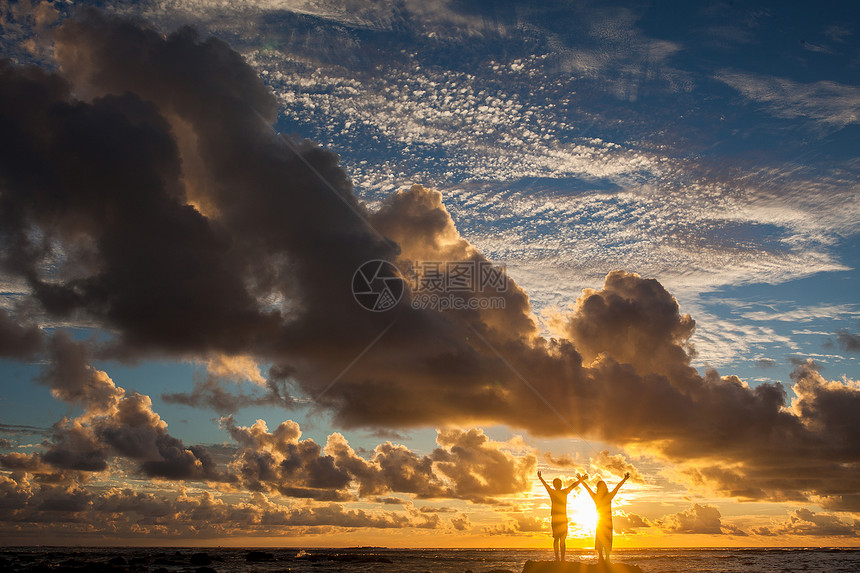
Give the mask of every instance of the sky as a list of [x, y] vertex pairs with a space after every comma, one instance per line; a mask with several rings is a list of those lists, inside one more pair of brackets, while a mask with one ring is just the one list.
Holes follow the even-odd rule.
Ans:
[[[549, 499], [536, 475], [572, 481], [579, 472], [613, 485], [630, 472], [614, 503], [615, 547], [860, 546], [860, 296], [860, 82], [859, 9], [844, 2], [526, 2], [290, 0], [136, 2], [1, 2], [0, 19], [0, 529], [4, 544], [169, 545], [226, 546], [550, 547]], [[591, 548], [596, 517], [591, 499], [579, 487], [569, 498], [570, 547]]]

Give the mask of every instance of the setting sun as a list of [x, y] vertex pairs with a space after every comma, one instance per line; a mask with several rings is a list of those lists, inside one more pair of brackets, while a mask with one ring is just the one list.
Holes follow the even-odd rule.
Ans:
[[598, 516], [593, 502], [586, 493], [577, 491], [575, 497], [572, 493], [568, 500], [568, 512], [569, 526], [572, 536], [576, 537], [581, 536], [593, 536], [595, 532], [597, 523]]

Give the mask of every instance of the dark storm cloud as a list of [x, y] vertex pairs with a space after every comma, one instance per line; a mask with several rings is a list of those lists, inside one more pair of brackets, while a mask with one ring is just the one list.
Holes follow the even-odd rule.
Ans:
[[24, 358], [32, 356], [41, 350], [43, 342], [43, 335], [40, 329], [34, 325], [23, 326], [15, 320], [4, 310], [0, 310], [0, 357], [13, 358]]
[[847, 331], [842, 331], [836, 334], [838, 344], [845, 352], [860, 352], [860, 334], [854, 334]]
[[[487, 261], [457, 230], [438, 192], [419, 186], [390, 195], [373, 214], [357, 200], [336, 155], [306, 141], [294, 142], [272, 134], [276, 102], [250, 67], [224, 43], [183, 29], [167, 37], [138, 24], [90, 13], [62, 24], [54, 40], [61, 74], [0, 63], [0, 235], [3, 270], [27, 281], [33, 297], [51, 316], [93, 319], [116, 334], [108, 351], [124, 357], [166, 352], [177, 356], [248, 355], [272, 364], [275, 380], [288, 380], [297, 394], [312, 397], [344, 427], [399, 428], [490, 423], [522, 428], [536, 435], [576, 435], [648, 448], [673, 461], [724, 468], [748, 487], [723, 488], [723, 479], [704, 474], [692, 477], [721, 491], [746, 491], [751, 497], [805, 499], [820, 495], [836, 505], [857, 496], [858, 435], [846, 412], [860, 400], [860, 390], [847, 383], [826, 381], [807, 363], [796, 373], [794, 405], [778, 383], [751, 388], [738, 378], [711, 371], [702, 376], [691, 366], [693, 321], [658, 281], [622, 271], [609, 272], [601, 290], [585, 290], [572, 311], [553, 320], [559, 338], [540, 338], [524, 291], [509, 278], [502, 308], [440, 311], [412, 308], [413, 292], [408, 288], [400, 305], [386, 313], [366, 312], [349, 293], [354, 271], [368, 259], [395, 261], [406, 272], [413, 261]], [[357, 482], [362, 496], [397, 491], [424, 497], [451, 496], [474, 500], [518, 490], [535, 461], [513, 463], [480, 435], [440, 433], [440, 449], [425, 457], [393, 444], [382, 444], [365, 460], [335, 434], [323, 450], [289, 452], [252, 448], [246, 460], [247, 483], [290, 470], [309, 491], [321, 479], [335, 479], [325, 491], [337, 491], [338, 467]], [[170, 478], [219, 479], [208, 455], [171, 437], [146, 396], [127, 395], [100, 372], [64, 353], [63, 338], [54, 337], [53, 366], [44, 377], [58, 397], [86, 407], [84, 416], [59, 422], [46, 457], [59, 467], [91, 469], [113, 452], [137, 460], [145, 473]], [[212, 387], [174, 400], [226, 408]], [[488, 292], [458, 292], [457, 301], [482, 302]], [[312, 468], [307, 460], [333, 458], [334, 466]], [[471, 467], [475, 480], [458, 471]], [[292, 399], [278, 386], [285, 405]], [[280, 468], [288, 458], [298, 465]]]
[[191, 392], [163, 393], [160, 398], [166, 403], [209, 408], [221, 414], [228, 414], [249, 406], [273, 405], [288, 408], [295, 406], [294, 400], [280, 382], [274, 379], [266, 380], [266, 390], [249, 393], [240, 392], [235, 393], [227, 389], [225, 381], [218, 376], [208, 375], [205, 379], [196, 381]]
[[222, 425], [239, 445], [240, 449], [232, 465], [244, 486], [251, 491], [278, 492], [286, 496], [333, 500], [348, 500], [353, 497], [345, 490], [352, 479], [347, 471], [335, 465], [335, 459], [331, 456], [322, 454], [322, 448], [312, 440], [300, 440], [301, 432], [298, 424], [287, 420], [270, 433], [264, 421], [258, 420], [250, 427], [237, 426], [232, 416], [221, 419]]
[[816, 362], [810, 358], [805, 358], [798, 356], [788, 356], [789, 363], [796, 367], [802, 366], [811, 368], [817, 371], [825, 370], [824, 368], [820, 363]]
[[[368, 459], [357, 454], [341, 434], [336, 433], [329, 436], [324, 449], [311, 439], [301, 440], [299, 424], [288, 420], [269, 433], [264, 421], [259, 420], [249, 427], [237, 426], [232, 417], [222, 418], [222, 425], [241, 448], [231, 466], [242, 481], [242, 486], [250, 491], [277, 492], [292, 497], [345, 500], [354, 498], [346, 489], [356, 484], [360, 498], [372, 498], [392, 492], [412, 494], [419, 498], [459, 498], [474, 501], [492, 502], [493, 497], [523, 492], [531, 488], [531, 477], [536, 466], [536, 459], [530, 455], [518, 457], [502, 449], [501, 444], [490, 441], [480, 430], [463, 430], [439, 431], [437, 438], [438, 447], [429, 455], [419, 455], [404, 446], [387, 442], [376, 447]], [[393, 503], [405, 503], [394, 498]]]

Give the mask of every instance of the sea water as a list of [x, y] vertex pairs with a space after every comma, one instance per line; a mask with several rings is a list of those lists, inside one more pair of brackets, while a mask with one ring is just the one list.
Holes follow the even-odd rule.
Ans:
[[[0, 569], [7, 571], [82, 571], [177, 572], [216, 571], [222, 573], [272, 573], [276, 572], [313, 573], [343, 572], [352, 573], [481, 573], [500, 570], [519, 573], [527, 560], [552, 560], [552, 550], [470, 549], [398, 549], [376, 548], [319, 549], [125, 548], [87, 548], [11, 547], [0, 550]], [[613, 561], [639, 566], [644, 573], [781, 573], [796, 572], [819, 573], [860, 573], [860, 549], [832, 548], [798, 549], [619, 549], [613, 553]], [[576, 550], [568, 552], [568, 560], [594, 562], [593, 552]]]

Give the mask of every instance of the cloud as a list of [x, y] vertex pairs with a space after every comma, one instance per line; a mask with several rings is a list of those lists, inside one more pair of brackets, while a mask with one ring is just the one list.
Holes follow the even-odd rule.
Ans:
[[742, 531], [732, 526], [724, 526], [721, 521], [721, 512], [714, 506], [701, 505], [696, 503], [688, 509], [678, 513], [667, 516], [660, 523], [664, 530], [671, 533], [701, 534], [722, 535], [720, 534], [745, 535]]
[[855, 520], [852, 524], [841, 520], [839, 516], [828, 513], [816, 513], [804, 508], [799, 508], [790, 513], [788, 520], [775, 525], [758, 528], [752, 531], [758, 535], [772, 536], [797, 535], [823, 537], [855, 537], [860, 529], [860, 524]]
[[521, 533], [527, 533], [544, 532], [548, 531], [548, 526], [542, 519], [526, 515], [522, 513], [514, 513], [504, 523], [485, 527], [483, 528], [483, 532], [490, 535], [517, 535]]
[[300, 440], [301, 430], [296, 422], [285, 421], [269, 434], [265, 421], [259, 419], [250, 427], [237, 426], [231, 415], [221, 420], [222, 425], [241, 448], [231, 465], [242, 480], [244, 487], [252, 491], [277, 492], [290, 497], [303, 497], [325, 500], [348, 500], [353, 498], [346, 490], [352, 478], [344, 469], [337, 467], [332, 456], [322, 454], [322, 448], [312, 440]]
[[[694, 321], [660, 282], [621, 270], [607, 274], [601, 289], [586, 289], [570, 309], [555, 316], [556, 338], [540, 337], [526, 291], [508, 276], [503, 308], [413, 309], [414, 292], [408, 287], [400, 305], [386, 313], [370, 313], [357, 305], [349, 289], [354, 271], [367, 260], [382, 259], [399, 265], [406, 276], [415, 260], [489, 262], [459, 231], [439, 192], [417, 185], [385, 197], [372, 210], [357, 199], [336, 155], [310, 142], [281, 137], [272, 131], [278, 103], [251, 68], [221, 40], [203, 39], [187, 28], [165, 36], [141, 24], [89, 12], [64, 22], [56, 34], [57, 71], [0, 64], [0, 147], [3, 271], [28, 286], [28, 299], [51, 317], [91, 320], [115, 335], [100, 349], [100, 356], [134, 358], [156, 354], [203, 360], [217, 355], [250, 357], [258, 364], [272, 364], [268, 378], [290, 383], [277, 387], [284, 407], [309, 396], [343, 428], [394, 429], [502, 424], [543, 436], [579, 435], [624, 446], [632, 443], [672, 461], [731, 468], [769, 496], [851, 496], [857, 492], [851, 481], [858, 439], [844, 412], [860, 395], [853, 381], [829, 381], [804, 370], [796, 375], [797, 402], [786, 408], [786, 393], [779, 384], [750, 385], [710, 370], [703, 377], [691, 365]], [[57, 397], [84, 408], [84, 415], [61, 421], [43, 458], [59, 468], [94, 471], [116, 453], [134, 460], [145, 474], [172, 479], [224, 479], [204, 447], [188, 447], [170, 435], [147, 397], [128, 393], [74, 355], [77, 346], [55, 334], [45, 381]], [[300, 483], [315, 479], [305, 460], [329, 457], [358, 484], [360, 496], [398, 491], [424, 498], [447, 496], [478, 500], [519, 491], [537, 460], [514, 457], [476, 431], [442, 431], [437, 451], [423, 456], [390, 442], [377, 447], [369, 460], [358, 456], [339, 434], [331, 435], [319, 458], [288, 455], [270, 445], [250, 448], [266, 472], [270, 461], [295, 460]], [[212, 384], [175, 400], [216, 405], [227, 398]], [[783, 478], [799, 461], [814, 472], [802, 482]], [[488, 294], [464, 292], [454, 298], [478, 302]]]
[[455, 497], [480, 501], [485, 500], [489, 497], [514, 494], [531, 489], [533, 475], [537, 466], [537, 460], [533, 453], [518, 457], [502, 450], [503, 444], [491, 441], [479, 428], [466, 431], [460, 430], [439, 431], [437, 441], [440, 447], [433, 451], [432, 457], [437, 471], [453, 483], [452, 490]]
[[467, 514], [461, 514], [451, 518], [450, 522], [453, 528], [458, 531], [467, 531], [472, 528], [472, 524]]
[[348, 508], [335, 502], [306, 506], [293, 506], [273, 503], [260, 492], [241, 497], [217, 495], [209, 491], [191, 492], [181, 487], [178, 492], [151, 492], [115, 487], [87, 490], [75, 485], [37, 485], [24, 474], [19, 473], [10, 478], [0, 474], [0, 492], [4, 501], [0, 508], [0, 529], [6, 534], [33, 541], [47, 532], [57, 535], [79, 534], [96, 527], [108, 537], [120, 539], [133, 535], [144, 535], [157, 538], [214, 539], [228, 535], [270, 536], [276, 533], [311, 533], [329, 528], [374, 528], [378, 529], [421, 528], [443, 528], [437, 520], [402, 512], [376, 511]]
[[860, 352], [860, 334], [854, 334], [847, 331], [842, 331], [836, 334], [838, 344], [845, 352]]
[[42, 427], [14, 424], [10, 424], [0, 423], [0, 433], [7, 434], [36, 435], [43, 435], [47, 433], [47, 429]]
[[212, 376], [232, 379], [241, 382], [247, 380], [259, 386], [266, 386], [266, 380], [262, 375], [257, 361], [252, 356], [230, 356], [219, 354], [209, 359], [207, 363], [207, 370]]
[[808, 322], [820, 318], [827, 318], [835, 316], [855, 315], [859, 314], [854, 304], [822, 304], [802, 308], [798, 308], [782, 311], [775, 310], [769, 311], [752, 311], [744, 312], [743, 316], [749, 320], [760, 321]]
[[627, 473], [631, 474], [629, 480], [633, 483], [645, 483], [644, 478], [637, 468], [627, 461], [623, 454], [611, 455], [608, 450], [603, 450], [595, 457], [590, 458], [590, 466], [597, 472], [606, 472], [620, 478]]
[[41, 330], [35, 325], [22, 326], [5, 311], [0, 308], [0, 357], [9, 358], [26, 358], [32, 356], [41, 350], [43, 343], [43, 335]]
[[785, 78], [762, 76], [725, 70], [717, 75], [717, 79], [732, 87], [752, 101], [763, 104], [776, 117], [790, 118], [805, 117], [831, 128], [840, 128], [860, 122], [860, 116], [856, 111], [860, 102], [860, 91], [857, 87], [830, 81], [821, 81], [804, 84]]
[[613, 517], [613, 528], [617, 533], [624, 534], [632, 534], [636, 533], [638, 529], [647, 528], [655, 525], [647, 519], [637, 514], [620, 510], [615, 510]]
[[[796, 439], [789, 439], [793, 454], [786, 456], [777, 451], [762, 450], [761, 457], [750, 456], [742, 463], [724, 463], [720, 465], [691, 465], [681, 470], [695, 485], [708, 487], [724, 495], [749, 499], [768, 499], [774, 501], [810, 501], [820, 498], [831, 510], [858, 511], [856, 480], [853, 476], [855, 463], [848, 461], [842, 464], [832, 464], [834, 458], [851, 460], [858, 438], [856, 425], [852, 421], [853, 414], [860, 405], [860, 394], [857, 383], [846, 379], [842, 381], [827, 381], [810, 362], [796, 367], [792, 374], [794, 398], [787, 410], [803, 426]], [[814, 476], [814, 486], [808, 476]]]
[[[207, 450], [201, 446], [186, 447], [183, 442], [167, 433], [167, 425], [153, 409], [150, 397], [136, 393], [128, 394], [123, 388], [117, 387], [106, 373], [88, 366], [91, 359], [87, 343], [74, 341], [65, 331], [59, 331], [52, 336], [48, 344], [49, 360], [38, 379], [50, 387], [54, 397], [82, 408], [84, 413], [74, 418], [63, 418], [52, 427], [45, 452], [30, 454], [31, 464], [46, 465], [61, 470], [96, 472], [107, 470], [109, 457], [117, 455], [139, 462], [139, 472], [150, 477], [169, 479], [207, 479], [219, 481], [227, 478], [215, 470], [215, 464]], [[12, 460], [11, 454], [0, 459], [0, 463], [10, 468], [23, 462], [20, 458]]]
[[[136, 462], [138, 473], [146, 477], [176, 480], [223, 482], [225, 488], [242, 492], [276, 493], [286, 497], [330, 501], [350, 501], [356, 499], [351, 491], [354, 485], [363, 499], [390, 492], [411, 494], [421, 498], [456, 498], [491, 504], [496, 497], [528, 491], [537, 462], [534, 454], [513, 455], [508, 448], [522, 449], [522, 441], [493, 442], [480, 430], [442, 430], [437, 435], [438, 448], [428, 455], [418, 455], [404, 446], [387, 442], [376, 447], [369, 460], [358, 455], [340, 434], [330, 434], [325, 449], [310, 439], [302, 440], [300, 426], [289, 419], [270, 432], [262, 419], [249, 426], [238, 426], [232, 416], [223, 417], [220, 423], [239, 447], [227, 452], [230, 461], [220, 469], [212, 453], [202, 446], [187, 446], [167, 432], [167, 425], [153, 409], [150, 398], [116, 386], [106, 372], [90, 367], [89, 343], [75, 341], [64, 331], [58, 331], [48, 340], [49, 358], [38, 380], [51, 387], [53, 396], [83, 409], [78, 417], [61, 419], [51, 429], [43, 451], [26, 454], [16, 452], [0, 455], [0, 465], [9, 470], [30, 472], [43, 480], [77, 483], [88, 474], [106, 472], [114, 458]], [[439, 527], [438, 517], [424, 516], [420, 527]]]
[[266, 389], [262, 394], [256, 387], [251, 393], [235, 393], [226, 387], [229, 380], [210, 374], [201, 379], [196, 379], [191, 392], [162, 393], [161, 397], [164, 402], [174, 404], [180, 404], [188, 406], [209, 408], [221, 414], [233, 413], [245, 407], [252, 406], [271, 405], [290, 408], [295, 406], [295, 401], [275, 377], [264, 381]]
[[491, 441], [479, 429], [438, 431], [437, 438], [438, 447], [430, 455], [420, 456], [402, 446], [387, 442], [376, 447], [371, 458], [367, 460], [357, 455], [340, 434], [336, 433], [329, 436], [324, 452], [333, 457], [337, 466], [345, 469], [358, 481], [360, 496], [379, 495], [390, 491], [410, 493], [420, 498], [456, 498], [479, 502], [492, 502], [493, 497], [516, 494], [531, 489], [531, 477], [536, 468], [536, 458], [533, 454], [517, 457], [501, 449], [503, 444]]
[[578, 472], [584, 465], [583, 462], [568, 454], [563, 454], [559, 456], [556, 456], [550, 452], [545, 452], [543, 456], [546, 461], [553, 466], [563, 468], [577, 468]]

